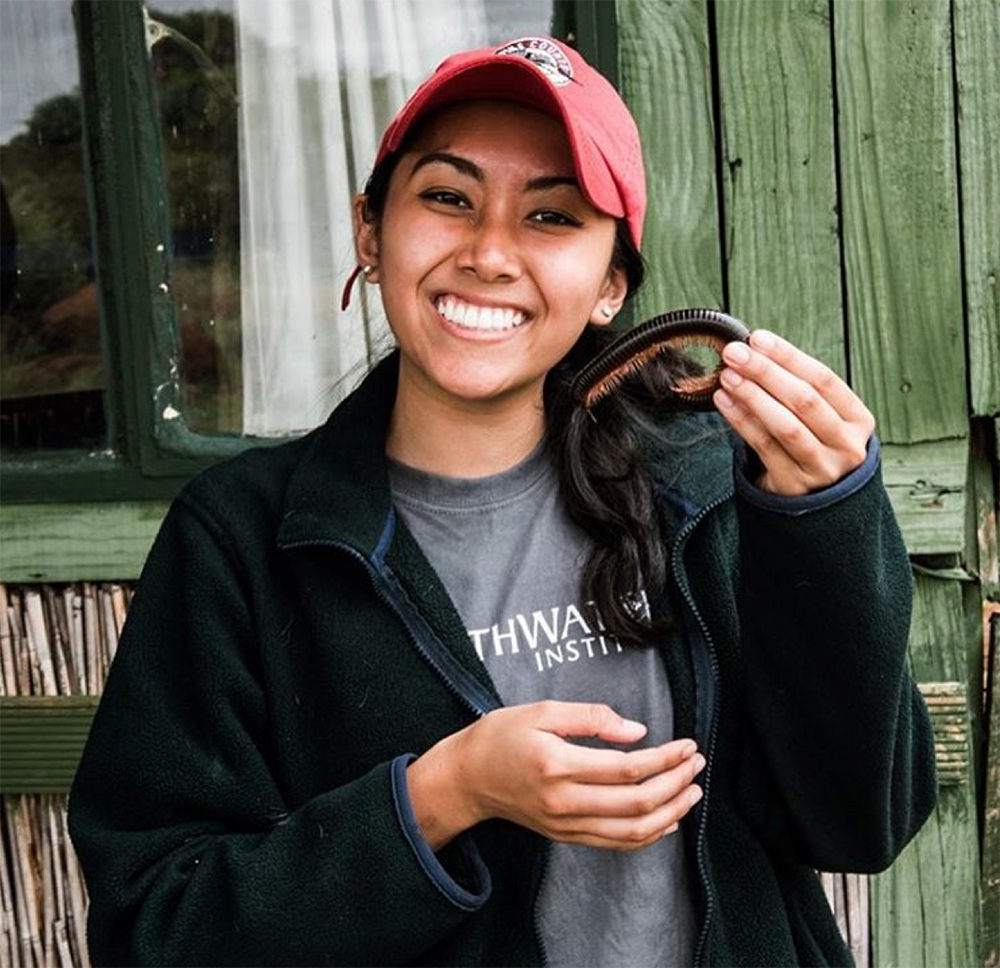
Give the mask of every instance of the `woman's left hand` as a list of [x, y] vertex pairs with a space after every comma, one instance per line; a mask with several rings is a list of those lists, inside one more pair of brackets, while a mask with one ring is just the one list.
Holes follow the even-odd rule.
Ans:
[[832, 485], [864, 462], [867, 443], [876, 426], [872, 414], [844, 381], [828, 367], [771, 332], [760, 330], [752, 332], [749, 345], [738, 342], [728, 343], [723, 352], [722, 386], [712, 397], [720, 413], [760, 458], [765, 470], [755, 484], [765, 491], [790, 496], [806, 494]]

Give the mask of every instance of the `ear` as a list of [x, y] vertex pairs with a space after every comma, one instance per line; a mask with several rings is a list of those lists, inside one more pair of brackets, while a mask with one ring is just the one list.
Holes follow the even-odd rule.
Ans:
[[596, 325], [608, 325], [620, 311], [627, 295], [627, 279], [624, 269], [620, 267], [612, 267], [603, 283], [596, 303], [588, 321]]
[[356, 254], [360, 266], [372, 266], [371, 271], [365, 275], [366, 280], [372, 282], [378, 281], [378, 242], [377, 223], [365, 220], [365, 209], [366, 195], [360, 194], [353, 199], [352, 206], [352, 219]]

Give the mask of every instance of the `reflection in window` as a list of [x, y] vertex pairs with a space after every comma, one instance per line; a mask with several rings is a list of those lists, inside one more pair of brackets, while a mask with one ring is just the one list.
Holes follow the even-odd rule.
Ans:
[[101, 344], [99, 299], [95, 281], [82, 153], [82, 122], [74, 25], [69, 1], [34, 3], [0, 0], [0, 184], [0, 245], [2, 249], [2, 321], [0, 325], [0, 438], [5, 449], [104, 448], [107, 442], [103, 396], [105, 375]]
[[316, 426], [388, 343], [375, 287], [363, 287], [346, 313], [339, 310], [339, 292], [355, 263], [349, 213], [350, 196], [362, 186], [375, 154], [378, 136], [410, 90], [453, 50], [549, 31], [552, 3], [535, 0], [295, 0], [162, 0], [149, 8], [147, 30], [171, 199], [173, 272], [171, 281], [180, 338], [182, 400], [187, 424], [201, 433], [290, 434]]
[[237, 139], [237, 105], [234, 54], [234, 21], [231, 3], [168, 2], [148, 9], [146, 26], [157, 113], [160, 121], [169, 199], [172, 262], [171, 285], [178, 331], [184, 414], [190, 427], [205, 432], [241, 433], [241, 383], [239, 181]]

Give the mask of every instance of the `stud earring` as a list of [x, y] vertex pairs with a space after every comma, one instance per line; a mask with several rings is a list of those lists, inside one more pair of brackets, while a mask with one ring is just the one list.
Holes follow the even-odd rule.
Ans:
[[373, 264], [366, 264], [361, 268], [362, 274], [366, 277], [377, 267]]
[[607, 319], [613, 318], [614, 312], [611, 307], [607, 306], [602, 306], [601, 311], [602, 315]]

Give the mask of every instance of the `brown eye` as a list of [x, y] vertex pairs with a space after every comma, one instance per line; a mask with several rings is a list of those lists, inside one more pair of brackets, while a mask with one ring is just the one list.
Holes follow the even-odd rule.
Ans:
[[540, 224], [553, 225], [562, 225], [578, 227], [582, 224], [579, 220], [563, 212], [552, 210], [541, 210], [531, 214], [528, 219]]
[[446, 206], [463, 207], [468, 207], [469, 204], [465, 198], [459, 194], [453, 191], [438, 189], [434, 189], [420, 193], [420, 198]]

